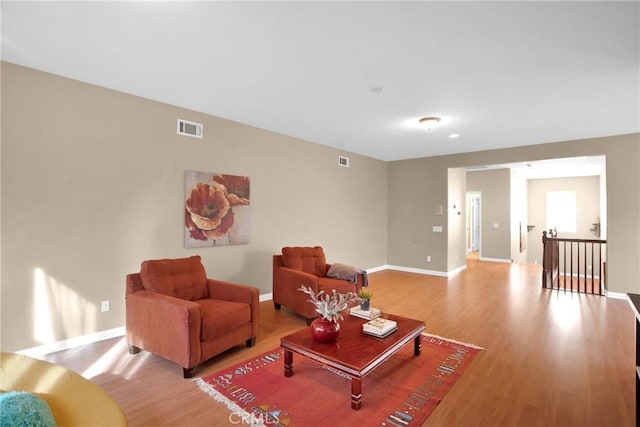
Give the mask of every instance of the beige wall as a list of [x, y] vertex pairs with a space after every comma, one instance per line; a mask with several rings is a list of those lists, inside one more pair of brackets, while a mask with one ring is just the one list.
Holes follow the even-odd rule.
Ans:
[[[467, 172], [467, 191], [476, 191], [481, 193], [480, 205], [481, 213], [480, 249], [479, 254], [482, 259], [511, 260], [511, 173], [509, 169], [496, 169], [493, 170]], [[494, 224], [498, 224], [498, 228], [494, 228]]]
[[[543, 144], [513, 148], [389, 162], [389, 201], [394, 203], [389, 212], [389, 235], [388, 256], [390, 263], [408, 267], [425, 268], [423, 257], [429, 253], [438, 262], [427, 269], [446, 271], [448, 250], [442, 238], [430, 232], [432, 224], [438, 221], [432, 214], [433, 206], [446, 200], [447, 169], [453, 167], [488, 165], [537, 160], [583, 156], [606, 155], [606, 171], [608, 242], [607, 268], [609, 291], [621, 293], [640, 292], [640, 198], [636, 196], [640, 190], [640, 134], [625, 135]], [[401, 204], [404, 200], [405, 205], [400, 208], [394, 204]]]
[[511, 194], [511, 210], [510, 215], [511, 239], [511, 259], [517, 263], [526, 263], [529, 243], [527, 228], [528, 221], [527, 206], [528, 208], [527, 189], [527, 179], [515, 170], [513, 168], [510, 172], [511, 178], [510, 190]]
[[[286, 245], [324, 245], [328, 259], [368, 268], [386, 264], [387, 238], [387, 163], [244, 125], [2, 62], [2, 342], [2, 350], [15, 350], [124, 326], [124, 279], [126, 273], [138, 271], [143, 259], [201, 255], [209, 276], [256, 286], [263, 295], [271, 292], [271, 256]], [[183, 248], [184, 170], [209, 171], [249, 176], [251, 180], [251, 244], [201, 249]], [[204, 123], [204, 138], [200, 140], [176, 135], [176, 118]], [[338, 167], [338, 154], [349, 155], [351, 168]], [[110, 299], [111, 311], [100, 314], [100, 300]]]
[[447, 271], [451, 272], [466, 266], [466, 215], [466, 194], [465, 190], [466, 184], [466, 172], [464, 168], [452, 168], [448, 170], [448, 227], [447, 231], [448, 245], [448, 257]]
[[[418, 159], [389, 163], [389, 199], [388, 215], [389, 219], [387, 256], [389, 264], [406, 267], [444, 272], [448, 272], [447, 219], [449, 214], [448, 201], [448, 167], [437, 157]], [[443, 233], [432, 232], [433, 226], [443, 226]], [[443, 215], [436, 215], [436, 206], [443, 206]], [[426, 256], [431, 256], [431, 263], [426, 262]]]
[[530, 224], [535, 226], [530, 235], [532, 242], [527, 262], [540, 264], [542, 259], [542, 253], [541, 232], [547, 229], [546, 218], [546, 194], [550, 191], [576, 191], [577, 214], [576, 221], [576, 233], [558, 232], [558, 237], [588, 239], [600, 239], [590, 231], [596, 219], [600, 216], [600, 176], [587, 176], [581, 177], [546, 179], [533, 179], [528, 181], [529, 205], [529, 214]]

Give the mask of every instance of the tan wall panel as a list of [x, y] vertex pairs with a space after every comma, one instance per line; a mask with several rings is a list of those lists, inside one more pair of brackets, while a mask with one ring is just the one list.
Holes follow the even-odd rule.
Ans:
[[[387, 163], [188, 110], [121, 93], [2, 62], [2, 350], [16, 350], [109, 329], [124, 326], [124, 281], [126, 273], [138, 271], [143, 259], [201, 255], [209, 276], [256, 286], [263, 295], [271, 292], [271, 256], [287, 245], [323, 245], [329, 261], [338, 261], [367, 268], [386, 264], [387, 241]], [[185, 169], [249, 176], [251, 180], [250, 244], [185, 250], [183, 242]], [[176, 120], [180, 118], [205, 124], [203, 140], [176, 135]], [[350, 169], [338, 166], [338, 155], [350, 156]], [[110, 299], [110, 312], [100, 313], [100, 300]]]

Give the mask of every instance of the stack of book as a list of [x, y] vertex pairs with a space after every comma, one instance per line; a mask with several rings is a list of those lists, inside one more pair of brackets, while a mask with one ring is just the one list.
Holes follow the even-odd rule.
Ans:
[[378, 317], [363, 324], [363, 333], [371, 335], [382, 338], [389, 335], [397, 330], [397, 324], [395, 321]]
[[349, 313], [354, 316], [362, 318], [367, 320], [371, 320], [376, 318], [380, 316], [380, 309], [376, 308], [371, 308], [368, 310], [363, 310], [358, 306], [350, 308]]

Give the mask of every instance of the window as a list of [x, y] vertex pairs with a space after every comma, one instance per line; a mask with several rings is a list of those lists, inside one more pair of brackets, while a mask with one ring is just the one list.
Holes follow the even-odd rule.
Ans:
[[568, 232], [575, 233], [577, 228], [576, 225], [576, 191], [551, 191], [547, 193], [547, 229], [551, 229], [556, 228], [558, 232]]

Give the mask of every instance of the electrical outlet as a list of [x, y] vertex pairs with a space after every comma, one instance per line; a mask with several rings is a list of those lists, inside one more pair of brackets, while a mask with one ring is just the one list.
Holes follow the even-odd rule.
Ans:
[[426, 258], [426, 262], [429, 263], [431, 262], [431, 256], [427, 256]]
[[109, 300], [103, 300], [101, 303], [101, 312], [108, 312], [110, 309], [109, 304]]

